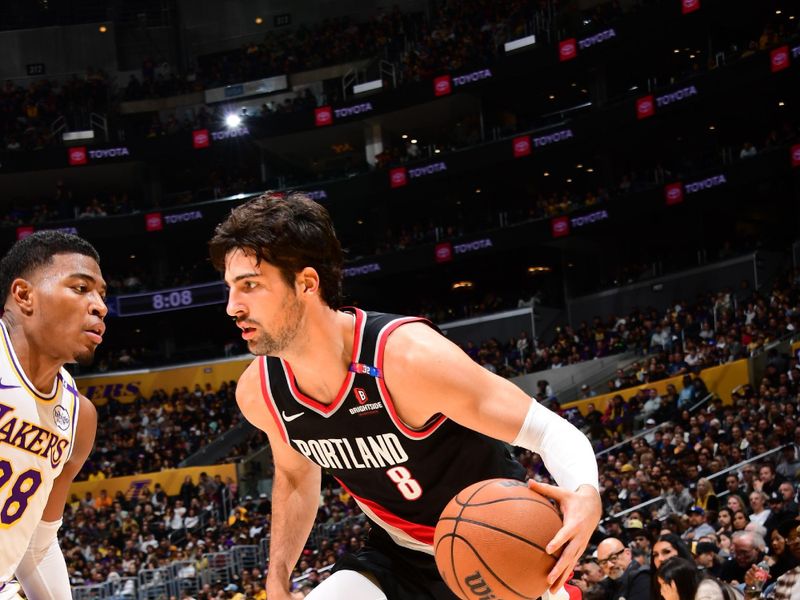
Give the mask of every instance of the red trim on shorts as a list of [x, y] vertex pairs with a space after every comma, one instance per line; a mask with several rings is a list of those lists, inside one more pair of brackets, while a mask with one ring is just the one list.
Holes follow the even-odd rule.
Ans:
[[340, 479], [336, 479], [348, 493], [360, 503], [364, 504], [387, 524], [401, 530], [409, 536], [414, 539], [429, 546], [433, 546], [435, 527], [409, 522], [393, 513], [374, 501], [368, 500], [353, 493]]
[[[299, 403], [307, 405], [307, 407], [327, 415], [336, 410], [347, 395], [355, 377], [355, 373], [349, 372], [341, 385], [336, 397], [331, 404], [324, 404], [302, 393], [297, 386], [295, 377], [289, 363], [285, 360], [281, 359], [291, 391]], [[351, 359], [352, 364], [356, 362], [360, 354], [360, 350], [362, 339], [362, 332], [366, 314], [361, 309], [355, 309], [355, 322], [353, 347]]]
[[287, 435], [283, 421], [279, 417], [267, 378], [266, 356], [261, 356], [258, 359], [262, 396], [269, 411], [276, 423], [278, 429], [285, 443], [289, 444]]
[[[420, 429], [413, 429], [403, 422], [397, 413], [392, 399], [383, 377], [376, 379], [382, 395], [386, 408], [395, 424], [407, 437], [421, 439], [429, 436], [448, 418], [442, 414]], [[383, 362], [385, 346], [389, 336], [393, 331], [402, 325], [415, 322], [422, 322], [430, 325], [429, 320], [418, 317], [407, 317], [392, 322], [381, 332], [378, 340], [375, 366], [384, 374]]]

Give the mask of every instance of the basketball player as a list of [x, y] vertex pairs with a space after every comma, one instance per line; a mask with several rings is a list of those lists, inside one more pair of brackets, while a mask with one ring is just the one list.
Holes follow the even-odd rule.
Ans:
[[601, 516], [596, 460], [587, 438], [570, 424], [532, 400], [515, 385], [483, 369], [423, 319], [399, 317], [352, 308], [340, 310], [342, 252], [326, 210], [301, 194], [267, 194], [237, 207], [217, 229], [210, 243], [210, 256], [230, 287], [227, 310], [240, 328], [251, 352], [258, 356], [238, 381], [237, 401], [246, 418], [267, 433], [274, 456], [273, 510], [267, 590], [269, 600], [289, 600], [289, 578], [313, 525], [318, 508], [322, 468], [330, 472], [352, 496], [373, 523], [366, 549], [338, 561], [334, 574], [308, 595], [313, 600], [434, 600], [455, 598], [440, 578], [433, 559], [433, 531], [442, 509], [457, 492], [474, 482], [493, 477], [524, 479], [525, 472], [498, 439], [539, 452], [561, 487], [529, 482], [530, 487], [560, 502], [565, 524], [546, 548], [548, 552], [563, 551], [548, 579], [554, 592], [565, 583]]
[[0, 600], [18, 599], [19, 582], [30, 600], [66, 600], [72, 598], [66, 564], [58, 544], [57, 535], [69, 487], [91, 450], [96, 430], [96, 411], [91, 402], [79, 394], [74, 380], [62, 366], [66, 363], [90, 363], [105, 330], [103, 320], [107, 312], [104, 298], [106, 286], [100, 271], [98, 254], [90, 244], [77, 236], [44, 230], [17, 242], [0, 262], [0, 287], [4, 296], [4, 313], [0, 322], [0, 495]]

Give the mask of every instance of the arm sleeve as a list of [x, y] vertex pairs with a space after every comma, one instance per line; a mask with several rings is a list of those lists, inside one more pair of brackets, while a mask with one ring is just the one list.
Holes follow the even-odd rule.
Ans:
[[28, 547], [21, 561], [16, 570], [16, 576], [28, 598], [39, 600], [68, 600], [72, 598], [67, 569], [64, 557], [58, 544], [57, 532], [63, 520], [51, 522], [41, 521], [35, 530]]
[[598, 468], [592, 447], [587, 437], [579, 430], [563, 418], [541, 405], [534, 399], [528, 412], [522, 427], [512, 444], [538, 453], [542, 458], [547, 468], [560, 486], [573, 491], [582, 485], [587, 484], [599, 491]]

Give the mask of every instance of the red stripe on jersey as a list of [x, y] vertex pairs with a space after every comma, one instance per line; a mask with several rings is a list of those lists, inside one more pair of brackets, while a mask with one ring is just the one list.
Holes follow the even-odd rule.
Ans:
[[[334, 400], [331, 404], [325, 404], [303, 394], [297, 386], [295, 377], [289, 363], [281, 358], [281, 362], [286, 372], [289, 385], [292, 392], [295, 397], [300, 403], [305, 404], [310, 408], [327, 415], [336, 410], [346, 396], [352, 384], [355, 374], [350, 372], [344, 380]], [[366, 315], [362, 310], [356, 309], [355, 317], [354, 338], [351, 363], [356, 363], [360, 354], [360, 349], [364, 324]]]
[[[432, 434], [447, 418], [445, 415], [441, 415], [437, 418], [420, 429], [413, 429], [404, 423], [397, 413], [395, 407], [388, 389], [382, 376], [376, 380], [382, 394], [386, 408], [395, 424], [403, 433], [409, 437], [419, 439], [424, 438]], [[389, 325], [381, 333], [379, 337], [376, 358], [376, 366], [382, 374], [385, 372], [383, 366], [384, 352], [386, 343], [390, 334], [400, 326], [408, 323], [419, 322], [430, 324], [428, 320], [421, 318], [409, 317], [396, 320]]]
[[393, 513], [374, 501], [369, 500], [355, 494], [340, 480], [336, 479], [348, 493], [360, 503], [365, 505], [387, 524], [401, 530], [412, 538], [422, 543], [432, 546], [433, 544], [435, 527], [410, 522], [405, 520]]
[[261, 387], [263, 398], [268, 409], [276, 423], [278, 429], [285, 443], [289, 444], [284, 424], [277, 413], [274, 398], [273, 398], [267, 378], [266, 356], [262, 356], [258, 358]]

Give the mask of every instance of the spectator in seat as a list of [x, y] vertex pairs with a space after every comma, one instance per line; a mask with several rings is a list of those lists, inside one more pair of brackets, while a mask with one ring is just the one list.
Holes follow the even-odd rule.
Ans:
[[738, 531], [733, 534], [732, 543], [732, 557], [725, 561], [720, 572], [720, 579], [730, 583], [734, 582], [741, 583], [745, 581], [745, 575], [752, 565], [759, 563], [764, 558], [765, 546], [764, 539], [756, 533], [749, 531]]
[[637, 561], [633, 560], [631, 549], [624, 546], [618, 538], [607, 538], [598, 545], [597, 552], [598, 562], [606, 574], [613, 582], [611, 600], [648, 600], [650, 596], [650, 568], [642, 567]]
[[715, 598], [741, 599], [743, 597], [740, 592], [724, 582], [720, 582], [699, 570], [694, 562], [678, 557], [674, 557], [665, 562], [659, 570], [657, 576], [661, 597], [665, 600], [708, 600]]

